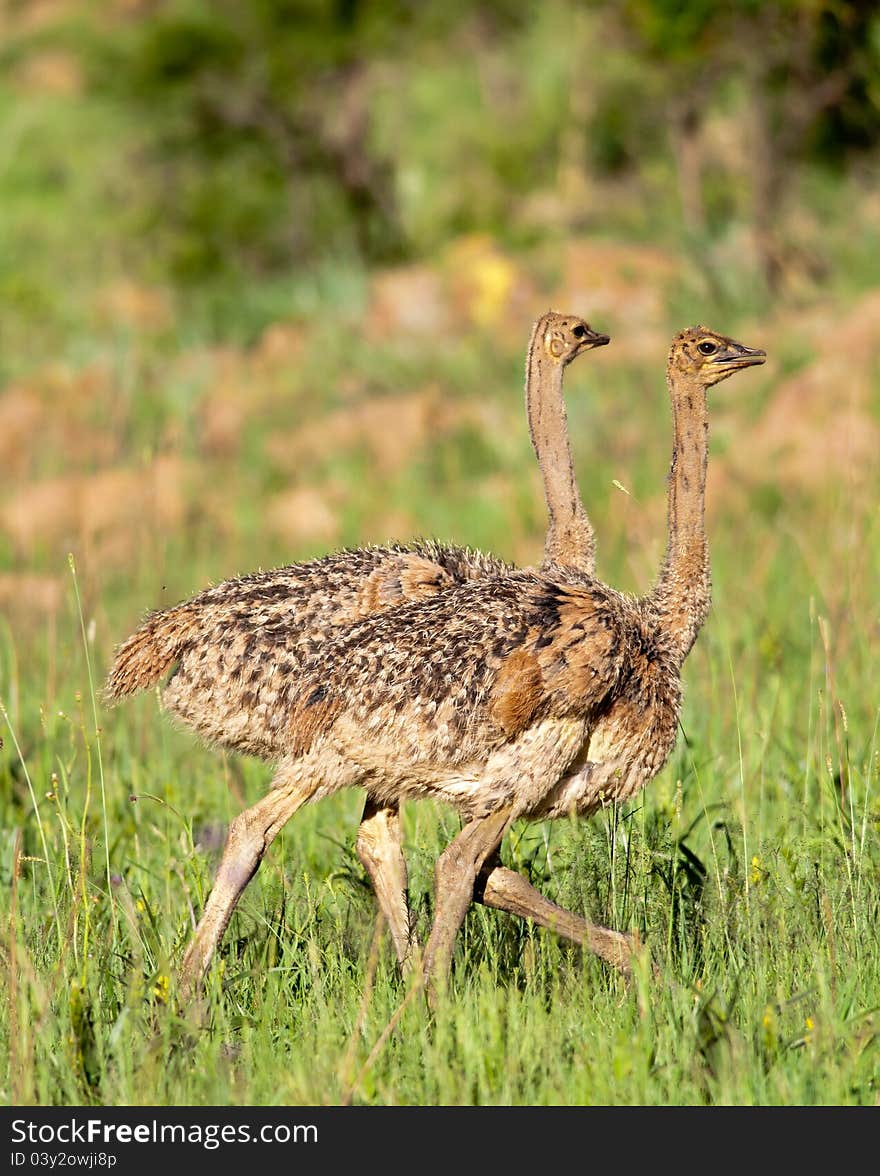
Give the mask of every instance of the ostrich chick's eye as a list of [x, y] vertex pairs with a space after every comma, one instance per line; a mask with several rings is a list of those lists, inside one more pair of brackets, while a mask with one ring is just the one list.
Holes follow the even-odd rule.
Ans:
[[717, 349], [717, 345], [713, 342], [705, 340], [698, 344], [698, 349], [702, 354], [707, 356], [713, 354]]
[[581, 325], [577, 325], [572, 328], [572, 335], [576, 338], [582, 338], [586, 333], [585, 328]]

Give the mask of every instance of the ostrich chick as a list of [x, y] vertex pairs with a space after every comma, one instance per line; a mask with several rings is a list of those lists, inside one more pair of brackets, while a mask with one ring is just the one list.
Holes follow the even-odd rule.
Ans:
[[[668, 485], [667, 548], [654, 588], [642, 597], [626, 596], [585, 573], [552, 566], [544, 573], [522, 570], [497, 575], [363, 619], [314, 647], [292, 689], [278, 698], [273, 714], [280, 757], [270, 793], [234, 820], [211, 895], [184, 960], [182, 978], [189, 984], [201, 977], [243, 890], [275, 836], [299, 807], [348, 786], [362, 785], [379, 805], [425, 796], [455, 805], [467, 823], [436, 864], [434, 921], [424, 956], [425, 977], [445, 978], [457, 933], [480, 877], [513, 820], [591, 814], [604, 805], [629, 799], [659, 772], [674, 745], [681, 703], [681, 669], [709, 610], [710, 578], [704, 515], [708, 430], [707, 389], [743, 369], [764, 362], [765, 354], [700, 326], [677, 334], [668, 355], [667, 382], [673, 413], [673, 450]], [[592, 927], [585, 944], [617, 967], [627, 967], [628, 936]], [[517, 889], [502, 871], [498, 891], [515, 910]]]
[[[287, 752], [287, 717], [306, 657], [355, 620], [432, 596], [456, 585], [507, 574], [513, 569], [499, 558], [462, 548], [425, 541], [405, 546], [399, 544], [340, 552], [312, 561], [225, 581], [184, 602], [152, 614], [117, 650], [104, 693], [110, 703], [154, 684], [171, 669], [175, 670], [162, 698], [164, 708], [211, 743], [276, 761]], [[550, 519], [548, 555], [590, 569], [594, 558], [593, 531], [578, 495], [567, 432], [562, 380], [566, 367], [581, 353], [610, 341], [579, 317], [550, 310], [535, 322], [526, 360], [526, 406], [531, 437], [542, 474]], [[400, 844], [397, 804], [377, 804], [368, 793], [357, 841], [357, 852], [371, 879], [399, 959], [405, 962], [412, 946], [406, 896], [406, 867]]]

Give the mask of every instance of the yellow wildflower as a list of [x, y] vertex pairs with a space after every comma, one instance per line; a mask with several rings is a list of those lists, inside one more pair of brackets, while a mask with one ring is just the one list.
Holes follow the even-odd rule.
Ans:
[[167, 1003], [170, 983], [169, 976], [160, 973], [156, 978], [155, 984], [150, 990], [152, 995], [157, 999], [163, 1003]]

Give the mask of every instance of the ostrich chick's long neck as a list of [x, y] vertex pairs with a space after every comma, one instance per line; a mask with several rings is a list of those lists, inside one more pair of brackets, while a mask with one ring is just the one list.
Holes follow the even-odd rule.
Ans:
[[569, 440], [563, 390], [564, 363], [548, 355], [543, 347], [543, 327], [539, 324], [532, 337], [528, 351], [526, 373], [526, 403], [531, 439], [540, 466], [549, 519], [544, 552], [544, 564], [555, 562], [591, 573], [595, 571], [595, 537], [578, 491]]
[[705, 386], [694, 373], [677, 367], [674, 356], [670, 356], [667, 378], [673, 413], [673, 448], [668, 483], [667, 548], [659, 578], [651, 595], [662, 620], [662, 626], [681, 660], [687, 656], [708, 613], [711, 595], [709, 556], [705, 528], [705, 496], [708, 443], [708, 416]]

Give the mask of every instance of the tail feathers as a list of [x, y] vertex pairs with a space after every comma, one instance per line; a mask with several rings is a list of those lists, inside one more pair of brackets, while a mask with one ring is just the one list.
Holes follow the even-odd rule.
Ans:
[[178, 660], [187, 636], [192, 634], [192, 619], [186, 609], [177, 608], [151, 614], [141, 626], [118, 647], [103, 692], [105, 701], [110, 704], [154, 685]]

